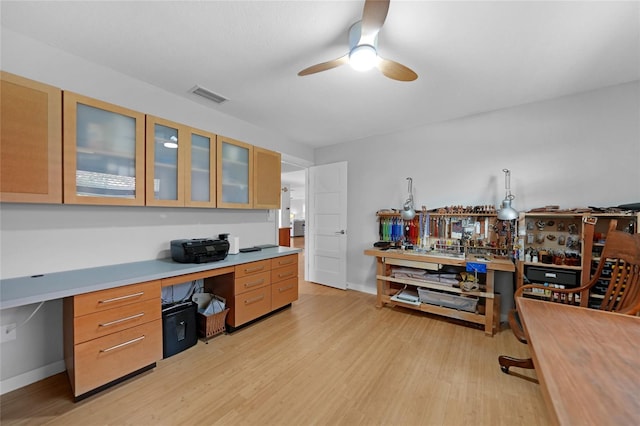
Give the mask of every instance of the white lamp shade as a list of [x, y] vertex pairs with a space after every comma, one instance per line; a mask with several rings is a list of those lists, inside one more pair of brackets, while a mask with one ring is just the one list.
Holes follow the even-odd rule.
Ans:
[[502, 203], [502, 208], [498, 212], [496, 217], [500, 220], [513, 220], [518, 218], [519, 214], [516, 210], [511, 207], [511, 199], [505, 199]]

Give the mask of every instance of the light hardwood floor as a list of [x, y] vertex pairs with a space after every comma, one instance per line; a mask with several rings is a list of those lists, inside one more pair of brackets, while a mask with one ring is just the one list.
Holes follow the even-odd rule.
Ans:
[[525, 378], [504, 375], [496, 362], [499, 354], [528, 355], [527, 347], [519, 343], [508, 329], [490, 338], [479, 329], [460, 325], [421, 313], [395, 308], [374, 308], [375, 296], [352, 291], [343, 291], [301, 281], [299, 299], [292, 307], [231, 335], [222, 335], [160, 362], [155, 369], [78, 403], [72, 403], [70, 387], [63, 373], [1, 396], [1, 424], [110, 425], [204, 425], [208, 424], [249, 425], [547, 425], [549, 421], [538, 384], [533, 382], [535, 372], [527, 372]]

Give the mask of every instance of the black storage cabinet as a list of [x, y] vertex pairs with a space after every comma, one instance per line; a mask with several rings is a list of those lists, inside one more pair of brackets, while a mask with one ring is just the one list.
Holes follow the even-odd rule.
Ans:
[[163, 305], [162, 319], [163, 321], [163, 358], [167, 358], [180, 352], [196, 344], [197, 340], [196, 327], [197, 329], [196, 319], [197, 305], [193, 302], [186, 302], [184, 303], [169, 305]]

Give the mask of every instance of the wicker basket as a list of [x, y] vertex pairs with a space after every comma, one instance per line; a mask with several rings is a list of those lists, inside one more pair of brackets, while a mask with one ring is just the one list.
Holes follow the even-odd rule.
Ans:
[[208, 344], [208, 340], [213, 337], [224, 332], [226, 328], [226, 317], [229, 311], [229, 307], [218, 313], [206, 316], [200, 313], [197, 314], [198, 318], [198, 336], [205, 339]]

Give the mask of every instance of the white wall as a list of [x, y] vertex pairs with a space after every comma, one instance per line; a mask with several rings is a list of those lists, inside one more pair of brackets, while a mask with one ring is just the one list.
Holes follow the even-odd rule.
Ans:
[[[277, 242], [277, 220], [273, 212], [264, 210], [250, 211], [211, 209], [136, 207], [110, 207], [54, 205], [1, 204], [0, 278], [6, 278], [118, 263], [167, 257], [169, 240], [181, 238], [211, 237], [223, 232], [239, 236], [242, 247], [256, 244]], [[2, 28], [1, 33], [1, 66], [3, 70], [91, 97], [237, 139], [259, 146], [281, 152], [289, 159], [299, 159], [301, 163], [312, 163], [313, 149], [290, 141], [280, 136], [140, 81]], [[64, 370], [62, 347], [62, 311], [60, 301], [48, 302], [25, 326], [17, 330], [17, 340], [0, 344], [0, 393]], [[19, 323], [29, 316], [35, 306], [1, 310], [0, 324]]]
[[614, 206], [625, 203], [640, 202], [640, 82], [636, 81], [595, 91], [478, 115], [408, 130], [391, 135], [368, 138], [360, 141], [323, 148], [316, 150], [316, 165], [348, 160], [348, 263], [347, 278], [349, 287], [375, 293], [375, 259], [362, 255], [378, 238], [375, 211], [386, 208], [400, 208], [407, 195], [406, 177], [412, 177], [416, 204], [430, 209], [450, 205], [466, 205], [499, 204], [504, 195], [504, 168], [511, 168], [511, 189], [516, 198], [512, 204], [516, 209], [523, 210], [554, 204], [566, 208], [590, 206]]
[[304, 220], [306, 215], [305, 206], [305, 199], [297, 199], [297, 198], [291, 200], [291, 213], [295, 215], [294, 218], [296, 220]]

